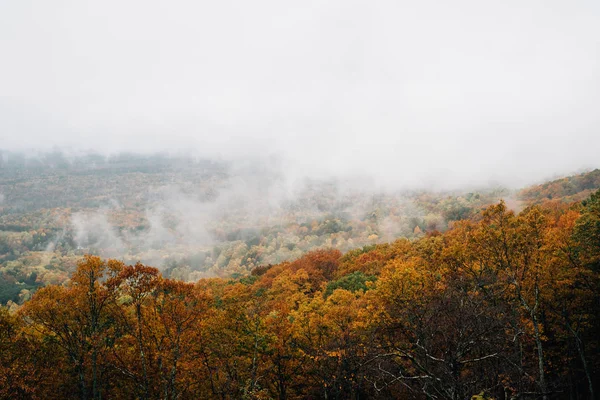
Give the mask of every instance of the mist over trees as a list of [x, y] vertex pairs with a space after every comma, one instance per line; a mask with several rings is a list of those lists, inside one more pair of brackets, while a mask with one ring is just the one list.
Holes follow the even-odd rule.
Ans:
[[598, 206], [600, 176], [596, 170], [516, 190], [494, 187], [447, 192], [419, 190], [388, 191], [340, 180], [289, 182], [277, 163], [236, 165], [187, 157], [124, 155], [106, 158], [92, 154], [73, 157], [58, 152], [34, 157], [4, 152], [0, 188], [4, 196], [0, 216], [0, 311], [0, 398], [281, 398], [533, 398], [593, 398], [598, 389]]
[[[118, 258], [130, 263], [140, 261], [160, 268], [165, 276], [194, 281], [202, 277], [246, 274], [255, 267], [295, 259], [316, 248], [330, 247], [344, 251], [401, 237], [412, 237], [434, 230], [444, 231], [452, 221], [469, 217], [482, 207], [510, 194], [507, 189], [492, 187], [450, 192], [432, 192], [421, 190], [397, 190], [373, 187], [361, 179], [293, 179], [277, 159], [230, 162], [164, 154], [145, 155], [125, 153], [106, 157], [95, 153], [73, 154], [58, 151], [34, 154], [3, 151], [1, 157], [0, 193], [4, 196], [0, 217], [0, 278], [7, 289], [2, 292], [0, 302], [23, 302], [38, 285], [66, 282], [78, 259], [85, 253]], [[36, 277], [35, 285], [28, 283], [33, 273]]]
[[5, 398], [237, 398], [412, 398], [416, 399], [513, 398], [594, 398], [598, 385], [600, 317], [598, 313], [600, 248], [597, 244], [600, 191], [581, 202], [529, 206], [519, 213], [508, 210], [504, 201], [487, 207], [472, 220], [459, 220], [445, 233], [433, 231], [414, 240], [402, 239], [342, 253], [334, 249], [311, 251], [296, 260], [254, 268], [249, 275], [225, 278], [205, 278], [191, 284], [165, 277], [155, 267], [86, 255], [78, 264], [67, 284], [42, 287], [15, 313], [0, 309], [0, 397]]

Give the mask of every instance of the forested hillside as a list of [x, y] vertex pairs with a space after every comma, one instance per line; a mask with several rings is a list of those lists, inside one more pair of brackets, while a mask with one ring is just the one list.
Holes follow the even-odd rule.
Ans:
[[508, 210], [503, 202], [487, 207], [475, 219], [455, 222], [445, 233], [433, 230], [412, 240], [402, 239], [341, 253], [337, 248], [312, 251], [294, 261], [255, 267], [249, 276], [206, 278], [190, 283], [164, 277], [157, 269], [140, 263], [133, 265], [88, 255], [80, 262], [67, 284], [42, 287], [19, 310], [0, 312], [0, 398], [8, 398], [132, 398], [236, 398], [259, 399], [330, 398], [499, 399], [592, 399], [598, 392], [600, 320], [600, 191], [581, 203], [528, 207], [519, 213]]
[[560, 203], [577, 201], [581, 201], [588, 197], [591, 193], [600, 187], [600, 169], [596, 169], [588, 172], [555, 180], [523, 189], [518, 194], [519, 198], [528, 204], [553, 203]]
[[444, 192], [383, 190], [370, 187], [367, 182], [346, 182], [334, 179], [290, 181], [276, 160], [269, 163], [231, 163], [180, 156], [124, 154], [108, 157], [93, 154], [69, 155], [59, 152], [29, 156], [19, 153], [0, 152], [0, 304], [23, 303], [40, 285], [65, 283], [83, 254], [94, 254], [107, 258], [114, 257], [129, 263], [142, 262], [159, 268], [164, 276], [191, 282], [203, 277], [247, 275], [254, 267], [294, 260], [311, 250], [322, 248], [334, 248], [344, 252], [360, 247], [393, 241], [400, 237], [417, 238], [429, 232], [446, 230], [454, 221], [478, 216], [480, 209], [510, 195], [508, 190], [496, 187]]

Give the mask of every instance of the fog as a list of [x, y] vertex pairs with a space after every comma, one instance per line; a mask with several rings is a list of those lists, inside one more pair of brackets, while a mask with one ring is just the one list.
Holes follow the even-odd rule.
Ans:
[[[106, 158], [98, 154], [79, 156], [63, 152], [31, 153], [0, 151], [0, 192], [6, 193], [5, 204], [0, 207], [0, 224], [5, 241], [12, 240], [9, 248], [22, 254], [31, 254], [43, 250], [56, 256], [70, 256], [91, 253], [132, 262], [139, 261], [162, 268], [170, 275], [176, 268], [181, 279], [193, 279], [237, 272], [246, 273], [254, 266], [292, 260], [315, 248], [334, 248], [344, 251], [367, 245], [392, 241], [400, 237], [414, 237], [423, 231], [414, 229], [444, 230], [450, 225], [445, 216], [464, 203], [476, 208], [484, 204], [472, 200], [473, 193], [431, 193], [383, 190], [367, 180], [355, 179], [291, 179], [285, 163], [276, 158], [216, 162], [180, 156], [123, 154]], [[487, 203], [496, 201], [509, 191], [491, 192], [485, 189], [481, 192]], [[432, 198], [442, 201], [439, 207], [432, 202]]]
[[[59, 148], [74, 152], [93, 150], [108, 154], [122, 151], [183, 153], [244, 163], [274, 157], [289, 183], [305, 178], [340, 178], [386, 188], [419, 187], [452, 187], [498, 183], [515, 187], [584, 168], [597, 168], [600, 145], [600, 3], [596, 1], [419, 1], [328, 1], [237, 1], [205, 2], [183, 1], [5, 1], [0, 3], [0, 149], [33, 151]], [[104, 224], [101, 218], [89, 223]]]

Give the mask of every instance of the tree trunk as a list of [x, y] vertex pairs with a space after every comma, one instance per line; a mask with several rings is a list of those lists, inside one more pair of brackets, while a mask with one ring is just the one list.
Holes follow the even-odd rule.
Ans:
[[93, 399], [99, 399], [98, 390], [97, 368], [97, 351], [96, 346], [97, 345], [93, 344], [94, 348], [92, 354], [92, 366], [93, 380], [93, 384], [92, 389]]
[[595, 399], [593, 387], [593, 383], [587, 362], [585, 357], [583, 348], [583, 344], [578, 334], [574, 331], [570, 325], [568, 325], [575, 339], [576, 347], [584, 368], [584, 370], [588, 383], [588, 388], [590, 395], [590, 399]]
[[537, 316], [537, 310], [539, 306], [539, 289], [536, 284], [535, 291], [535, 302], [534, 306], [531, 310], [530, 314], [532, 319], [534, 329], [534, 333], [538, 356], [539, 381], [539, 385], [542, 392], [542, 400], [548, 400], [548, 390], [546, 381], [545, 377], [544, 364], [544, 357], [542, 343], [541, 339], [541, 335], [539, 331], [539, 324]]
[[542, 392], [542, 396], [543, 400], [548, 400], [548, 393], [546, 381], [545, 377], [544, 364], [544, 358], [542, 344], [539, 329], [537, 318], [536, 314], [532, 314], [533, 325], [534, 327], [535, 340], [537, 349], [538, 357], [539, 381], [539, 385]]
[[86, 400], [87, 398], [84, 369], [83, 364], [83, 360], [79, 358], [78, 365], [78, 384], [80, 393], [80, 397], [82, 400]]
[[149, 385], [147, 372], [147, 368], [145, 354], [143, 346], [142, 325], [141, 304], [136, 304], [137, 327], [138, 329], [137, 338], [142, 366], [143, 380], [143, 391], [144, 389], [143, 399], [149, 399]]

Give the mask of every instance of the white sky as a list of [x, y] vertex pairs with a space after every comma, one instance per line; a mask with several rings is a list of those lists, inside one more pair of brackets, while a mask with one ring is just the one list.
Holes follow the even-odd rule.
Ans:
[[277, 154], [286, 160], [294, 174], [317, 176], [356, 175], [371, 176], [380, 183], [398, 186], [430, 184], [451, 185], [497, 181], [516, 185], [583, 168], [600, 167], [600, 1], [595, 0], [443, 1], [170, 1], [0, 0], [0, 148], [13, 150], [63, 147], [104, 151], [193, 151], [205, 156], [232, 158]]

